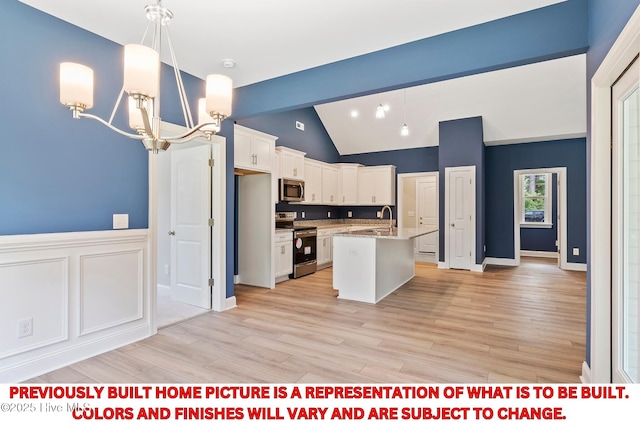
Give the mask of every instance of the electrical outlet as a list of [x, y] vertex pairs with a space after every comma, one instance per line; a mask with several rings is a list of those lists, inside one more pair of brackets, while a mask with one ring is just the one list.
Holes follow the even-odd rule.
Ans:
[[167, 275], [170, 273], [170, 267], [167, 263], [167, 265], [164, 265], [164, 274]]
[[376, 213], [376, 217], [379, 218], [381, 218], [381, 211], [377, 211]]
[[296, 129], [303, 131], [304, 131], [304, 123], [297, 121], [296, 122]]
[[327, 212], [327, 217], [330, 218], [331, 216], [331, 212]]
[[128, 214], [113, 214], [113, 229], [127, 229], [129, 226], [129, 221]]
[[579, 256], [579, 248], [575, 248], [574, 246], [573, 251], [573, 255], [575, 256]]
[[301, 212], [301, 218], [304, 219], [305, 217], [305, 212]]
[[348, 217], [351, 218], [352, 216], [352, 211], [348, 211]]
[[31, 318], [28, 318], [22, 319], [18, 321], [18, 338], [21, 338], [31, 336], [33, 333], [33, 318], [29, 317]]

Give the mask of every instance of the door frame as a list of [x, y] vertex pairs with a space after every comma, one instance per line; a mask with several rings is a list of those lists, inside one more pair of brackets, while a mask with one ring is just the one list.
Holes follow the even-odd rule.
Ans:
[[[214, 218], [214, 227], [212, 227], [211, 262], [213, 273], [214, 285], [212, 291], [212, 310], [217, 311], [223, 311], [234, 306], [233, 300], [229, 305], [226, 296], [226, 185], [226, 138], [216, 135], [209, 141], [201, 137], [177, 147], [184, 148], [205, 143], [211, 144], [212, 150], [212, 158], [217, 159], [211, 175], [212, 183], [212, 218]], [[149, 178], [149, 212], [148, 224], [149, 230], [148, 257], [147, 261], [150, 287], [149, 298], [147, 308], [150, 314], [150, 335], [157, 333], [157, 259], [159, 241], [158, 236], [158, 216], [159, 168], [157, 155], [149, 152], [148, 156]], [[184, 126], [163, 122], [162, 131], [169, 135], [176, 135], [183, 134], [187, 130]], [[221, 197], [214, 197], [217, 193]]]
[[558, 190], [558, 194], [554, 196], [558, 198], [558, 207], [560, 211], [560, 219], [555, 219], [560, 222], [560, 229], [558, 246], [560, 250], [560, 254], [559, 265], [561, 269], [568, 269], [567, 256], [567, 186], [566, 181], [567, 171], [567, 167], [556, 167], [554, 168], [546, 168], [524, 169], [514, 170], [514, 207], [513, 211], [514, 227], [514, 262], [516, 266], [520, 265], [521, 258], [520, 249], [521, 242], [520, 233], [520, 219], [521, 215], [520, 192], [520, 175], [527, 174], [557, 174]]
[[447, 225], [450, 223], [450, 211], [449, 207], [450, 201], [449, 193], [450, 179], [451, 172], [469, 171], [471, 175], [471, 201], [470, 238], [470, 248], [471, 256], [470, 271], [482, 271], [482, 265], [478, 266], [476, 262], [476, 173], [476, 165], [468, 166], [445, 167], [445, 181], [444, 220], [445, 227], [444, 234], [444, 249], [445, 259], [443, 263], [439, 263], [439, 268], [450, 269], [449, 249], [450, 229]]
[[612, 215], [611, 210], [611, 163], [610, 138], [612, 130], [611, 121], [611, 86], [638, 54], [640, 43], [640, 6], [633, 14], [594, 74], [591, 81], [591, 126], [589, 142], [588, 159], [590, 167], [589, 194], [590, 231], [588, 250], [588, 289], [591, 305], [589, 331], [589, 359], [583, 363], [582, 380], [588, 383], [611, 383], [612, 352], [611, 345], [611, 275], [612, 271], [611, 234]]

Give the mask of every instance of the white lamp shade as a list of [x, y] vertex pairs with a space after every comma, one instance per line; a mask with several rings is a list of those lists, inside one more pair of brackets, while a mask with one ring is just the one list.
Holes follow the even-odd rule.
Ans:
[[65, 105], [83, 106], [87, 109], [93, 107], [93, 70], [86, 66], [75, 63], [65, 62], [60, 64], [60, 102]]
[[144, 95], [153, 98], [157, 96], [159, 88], [160, 61], [158, 52], [146, 46], [134, 44], [129, 44], [124, 46], [124, 90], [130, 95], [135, 94]]
[[[206, 98], [200, 98], [198, 101], [198, 125], [205, 123], [213, 123], [213, 118], [207, 113], [206, 106]], [[219, 127], [213, 124], [205, 126], [200, 129], [204, 132], [212, 132], [216, 133], [220, 131]]]
[[[138, 109], [137, 106], [136, 100], [130, 97], [128, 99], [128, 110], [129, 126], [136, 131], [145, 129], [142, 113], [143, 115], [142, 110]], [[146, 109], [151, 125], [151, 117], [153, 117], [153, 100], [149, 99], [142, 102]]]
[[232, 111], [232, 80], [226, 76], [218, 74], [207, 75], [206, 82], [206, 111], [210, 114], [219, 114], [225, 117], [230, 116]]

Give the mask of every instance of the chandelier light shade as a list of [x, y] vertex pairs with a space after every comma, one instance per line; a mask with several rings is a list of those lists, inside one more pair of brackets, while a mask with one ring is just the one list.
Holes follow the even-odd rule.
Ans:
[[377, 107], [376, 112], [376, 118], [381, 119], [385, 117], [385, 109], [383, 105], [381, 104]]
[[130, 95], [140, 95], [151, 98], [157, 97], [160, 83], [160, 61], [158, 52], [146, 46], [135, 44], [129, 44], [124, 46], [124, 90]]
[[232, 82], [230, 78], [226, 76], [218, 74], [207, 75], [206, 84], [206, 110], [211, 116], [220, 115], [227, 117], [231, 114], [232, 102]]
[[[145, 6], [145, 12], [149, 23], [141, 44], [128, 44], [124, 46], [124, 60], [123, 85], [108, 121], [84, 111], [93, 107], [93, 69], [83, 65], [69, 62], [60, 63], [60, 102], [72, 111], [73, 118], [89, 118], [97, 121], [124, 136], [141, 141], [146, 149], [155, 153], [161, 150], [167, 150], [172, 143], [184, 143], [203, 136], [209, 139], [220, 130], [222, 121], [232, 114], [232, 80], [226, 76], [217, 74], [207, 75], [205, 97], [198, 101], [198, 123], [194, 125], [188, 100], [169, 33], [168, 26], [173, 18], [173, 13], [161, 5], [161, 0], [157, 0], [157, 4]], [[178, 94], [187, 131], [181, 135], [164, 137], [161, 133], [160, 102], [160, 62], [163, 33], [166, 37], [178, 90]], [[128, 124], [135, 133], [128, 132], [118, 128], [112, 123], [125, 93], [127, 106]], [[153, 34], [149, 47], [144, 44], [147, 34]]]
[[93, 107], [93, 70], [86, 66], [74, 63], [65, 62], [60, 64], [60, 102], [64, 105], [71, 109], [82, 111]]
[[408, 136], [409, 134], [409, 129], [405, 122], [405, 124], [402, 127], [400, 132], [401, 136]]

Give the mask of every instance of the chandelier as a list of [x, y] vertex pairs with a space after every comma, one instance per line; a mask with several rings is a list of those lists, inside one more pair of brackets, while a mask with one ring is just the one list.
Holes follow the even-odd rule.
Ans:
[[[173, 17], [173, 12], [161, 6], [161, 0], [157, 0], [157, 4], [145, 6], [145, 11], [148, 22], [141, 44], [128, 44], [124, 46], [124, 78], [123, 85], [108, 121], [96, 116], [84, 112], [93, 106], [93, 69], [81, 64], [66, 62], [60, 64], [60, 102], [71, 110], [73, 118], [87, 118], [96, 120], [116, 132], [127, 137], [141, 141], [146, 149], [155, 153], [168, 149], [172, 143], [184, 143], [203, 136], [210, 140], [211, 136], [219, 132], [223, 120], [231, 114], [232, 94], [232, 80], [228, 77], [217, 73], [206, 76], [206, 90], [205, 97], [198, 100], [198, 124], [194, 123], [170, 36], [169, 25]], [[161, 136], [160, 101], [160, 57], [163, 31], [165, 33], [187, 130], [184, 134], [174, 136]], [[115, 127], [112, 122], [126, 91], [128, 98], [128, 126], [137, 133], [128, 132]], [[144, 44], [150, 29], [153, 33], [149, 47]]]

